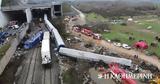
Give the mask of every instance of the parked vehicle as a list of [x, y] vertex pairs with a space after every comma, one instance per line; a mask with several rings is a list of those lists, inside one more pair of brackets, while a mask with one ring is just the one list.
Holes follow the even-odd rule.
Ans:
[[8, 28], [11, 29], [15, 29], [19, 28], [18, 23], [17, 25], [18, 21], [10, 21], [8, 24]]
[[111, 73], [109, 74], [113, 76], [111, 76], [114, 81], [118, 84], [137, 84], [135, 80], [128, 77], [129, 78], [126, 77], [127, 71], [123, 69], [121, 69], [117, 63], [110, 63], [112, 64], [108, 64], [109, 68], [110, 69], [100, 68], [99, 71], [104, 71], [102, 73], [102, 77], [106, 75], [104, 74], [108, 74]]
[[81, 30], [81, 33], [87, 35], [88, 36], [92, 36], [93, 34], [93, 33], [90, 29], [84, 28]]
[[102, 36], [101, 34], [95, 33], [93, 35], [93, 39], [95, 39], [100, 40]]
[[122, 44], [122, 47], [129, 50], [132, 48], [127, 44]]
[[113, 42], [115, 43], [112, 44], [118, 47], [121, 47], [123, 45], [120, 43]]
[[117, 79], [115, 75], [114, 81], [115, 79], [118, 83], [125, 84], [137, 84], [136, 81], [130, 78], [125, 77], [126, 71], [123, 69], [119, 68], [119, 65], [114, 63], [113, 64], [109, 64], [109, 72], [110, 70], [111, 74], [116, 75], [117, 74], [121, 74], [122, 77], [119, 79], [118, 77]]
[[20, 27], [17, 25], [13, 25], [13, 27], [12, 25], [13, 29], [18, 29]]

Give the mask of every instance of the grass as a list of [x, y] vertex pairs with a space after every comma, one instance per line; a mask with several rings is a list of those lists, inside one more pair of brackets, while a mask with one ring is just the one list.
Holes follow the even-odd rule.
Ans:
[[7, 44], [3, 45], [0, 49], [0, 59], [5, 55], [6, 51], [10, 48], [10, 44]]
[[100, 15], [99, 15], [95, 13], [87, 13], [89, 14], [84, 14], [86, 15], [86, 19], [90, 22], [98, 21], [102, 21], [106, 19]]
[[[112, 40], [116, 39], [120, 40], [121, 43], [125, 43], [131, 45], [129, 46], [133, 46], [134, 43], [140, 40], [144, 40], [148, 42], [149, 48], [146, 50], [150, 53], [155, 53], [159, 58], [160, 56], [160, 51], [159, 53], [160, 47], [160, 43], [158, 43], [158, 47], [151, 47], [150, 45], [154, 40], [155, 42], [155, 36], [160, 33], [160, 18], [154, 15], [147, 15], [143, 16], [139, 16], [133, 17], [134, 22], [135, 21], [138, 21], [138, 23], [133, 23], [135, 22], [129, 23], [128, 22], [127, 26], [125, 26], [118, 24], [112, 24], [110, 25], [111, 31], [112, 32], [108, 33], [103, 32], [102, 34], [103, 38], [107, 40], [108, 39]], [[88, 22], [93, 22], [93, 21], [95, 22], [107, 20], [107, 18], [102, 17], [102, 16], [95, 13], [88, 13], [87, 15], [86, 13], [86, 18]], [[129, 40], [129, 36], [131, 36], [135, 38], [135, 40]], [[147, 28], [148, 26], [152, 26], [152, 29], [148, 31]], [[128, 16], [124, 17], [121, 18], [124, 18], [126, 21], [128, 17]], [[142, 24], [139, 24], [140, 23]]]
[[141, 27], [145, 29], [149, 26], [152, 26], [152, 29], [151, 30], [157, 33], [160, 33], [160, 29], [159, 26], [160, 28], [160, 23], [157, 22], [159, 21], [155, 22], [150, 22], [145, 21], [141, 22], [144, 23], [140, 26], [143, 26]]
[[[111, 33], [105, 33], [102, 35], [106, 38], [112, 39], [117, 38], [121, 40], [121, 42], [126, 43], [132, 45], [134, 41], [127, 40], [129, 39], [129, 36], [133, 36], [137, 38], [134, 39], [138, 41], [139, 40], [147, 40], [150, 44], [152, 40], [152, 39], [150, 35], [146, 33], [142, 33], [134, 30], [135, 29], [130, 28], [126, 29], [126, 28], [119, 25], [116, 25], [112, 26], [112, 28]], [[147, 36], [145, 39], [144, 36]], [[151, 38], [146, 38], [149, 37]]]
[[83, 79], [78, 79], [78, 75], [75, 69], [72, 68], [72, 69], [67, 70], [63, 75], [63, 80], [65, 84], [82, 84], [82, 81], [79, 81]]
[[[122, 42], [120, 43], [126, 43], [132, 46], [134, 43], [140, 40], [146, 40], [148, 44], [149, 46], [151, 42], [152, 43], [154, 40], [155, 35], [151, 32], [146, 32], [142, 30], [145, 29], [149, 26], [152, 26], [153, 27], [151, 31], [158, 33], [160, 32], [160, 24], [159, 24], [155, 22], [149, 22], [143, 21], [143, 25], [135, 24], [130, 24], [126, 26], [123, 26], [119, 24], [111, 25], [111, 33], [103, 33], [103, 38], [108, 39], [118, 39]], [[158, 44], [158, 47], [148, 47], [150, 48], [146, 50], [149, 52], [156, 53], [157, 56], [160, 57], [160, 51], [159, 53], [160, 48], [160, 44]], [[129, 40], [129, 36], [131, 36], [135, 37], [135, 40]]]
[[63, 6], [62, 5], [63, 13], [72, 12], [72, 10], [69, 4], [68, 3], [64, 3], [62, 4]]

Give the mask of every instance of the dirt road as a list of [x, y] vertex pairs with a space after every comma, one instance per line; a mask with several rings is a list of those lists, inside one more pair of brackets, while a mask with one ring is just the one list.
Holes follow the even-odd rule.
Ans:
[[[139, 57], [141, 59], [154, 65], [159, 68], [157, 69], [160, 69], [160, 61], [158, 59], [151, 57], [153, 56], [148, 56], [140, 52], [133, 50], [129, 50], [114, 46], [114, 45], [103, 40], [96, 40], [90, 37], [86, 36], [82, 34], [81, 33], [81, 38], [86, 41], [96, 43], [98, 46], [102, 46], [112, 51], [114, 51], [120, 54], [121, 55], [125, 56], [125, 58], [133, 58], [133, 57], [136, 53]], [[79, 36], [80, 33], [72, 32], [73, 35]]]

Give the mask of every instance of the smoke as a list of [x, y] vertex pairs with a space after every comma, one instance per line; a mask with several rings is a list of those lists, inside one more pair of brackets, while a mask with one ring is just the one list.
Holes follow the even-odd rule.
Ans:
[[1, 11], [1, 8], [2, 0], [0, 0], [0, 27], [4, 27], [7, 23], [7, 18], [5, 14]]

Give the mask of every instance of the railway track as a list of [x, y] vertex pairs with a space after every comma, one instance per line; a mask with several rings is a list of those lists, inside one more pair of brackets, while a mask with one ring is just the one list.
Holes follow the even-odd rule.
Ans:
[[[57, 56], [56, 58], [55, 53], [53, 49], [54, 48], [54, 44], [52, 41], [51, 44], [52, 42], [51, 46], [51, 50], [52, 62], [50, 66], [51, 67], [44, 67], [41, 63], [41, 47], [38, 47], [38, 46], [32, 49], [28, 50], [28, 53], [24, 56], [26, 57], [21, 65], [23, 67], [21, 71], [21, 74], [19, 76], [18, 81], [17, 79], [16, 84], [58, 84], [59, 76], [59, 67], [58, 69], [59, 65], [57, 61], [56, 63], [57, 59]], [[46, 31], [47, 29], [43, 23], [40, 25], [42, 29]]]
[[42, 81], [44, 81], [41, 83], [46, 84], [52, 84], [52, 80], [51, 73], [52, 73], [51, 69], [47, 69], [47, 67], [44, 71], [43, 77], [44, 77]]
[[27, 74], [27, 79], [26, 77], [25, 83], [22, 84], [32, 84], [33, 82], [34, 75], [35, 71], [36, 57], [39, 55], [39, 51], [41, 51], [37, 48], [36, 47], [32, 56], [32, 59], [29, 65], [30, 66]]
[[[55, 63], [56, 59], [52, 59], [53, 62], [52, 63], [50, 67], [45, 67], [42, 65], [41, 64], [40, 48], [36, 48], [34, 49], [30, 51], [29, 50], [29, 55], [27, 56], [31, 55], [28, 60], [26, 60], [23, 71], [22, 72], [20, 79], [18, 80], [18, 84], [58, 84], [58, 72], [59, 72], [58, 68], [58, 66], [59, 68], [58, 63]], [[54, 58], [55, 58], [55, 56], [51, 57]]]

